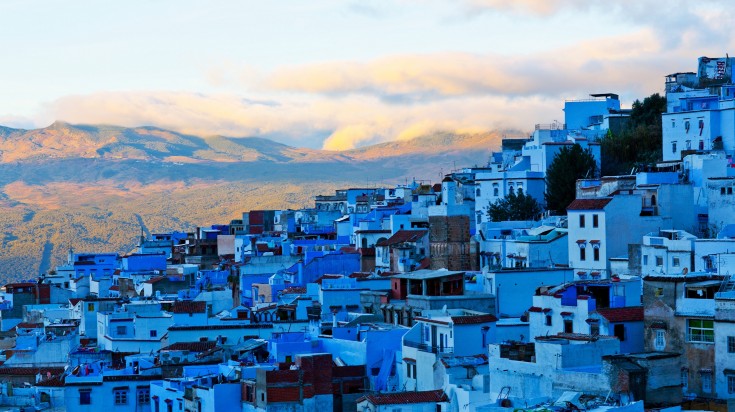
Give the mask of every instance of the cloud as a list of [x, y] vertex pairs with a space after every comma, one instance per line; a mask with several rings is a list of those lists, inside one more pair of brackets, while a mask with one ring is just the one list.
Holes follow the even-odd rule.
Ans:
[[543, 96], [554, 97], [592, 92], [600, 88], [629, 91], [637, 93], [652, 90], [666, 73], [660, 72], [667, 62], [675, 67], [679, 62], [678, 53], [664, 59], [654, 57], [660, 46], [652, 32], [643, 30], [621, 38], [579, 43], [573, 47], [537, 55], [513, 55], [454, 53], [443, 53], [390, 56], [366, 62], [340, 61], [281, 68], [274, 71], [266, 80], [271, 88], [282, 91], [329, 95], [363, 94], [377, 96], [389, 102], [406, 103], [463, 96], [501, 95], [511, 97]]
[[318, 96], [284, 97], [275, 104], [261, 104], [262, 97], [228, 94], [210, 95], [198, 93], [162, 92], [108, 92], [64, 97], [48, 105], [45, 117], [63, 120], [77, 124], [114, 124], [131, 127], [153, 125], [182, 132], [202, 135], [253, 136], [280, 136], [280, 142], [296, 146], [341, 150], [397, 139], [406, 139], [439, 131], [465, 132], [513, 129], [520, 130], [532, 130], [534, 122], [544, 122], [561, 116], [562, 102], [537, 97], [509, 98], [502, 96], [469, 96], [405, 105], [396, 105], [371, 96], [322, 97]]

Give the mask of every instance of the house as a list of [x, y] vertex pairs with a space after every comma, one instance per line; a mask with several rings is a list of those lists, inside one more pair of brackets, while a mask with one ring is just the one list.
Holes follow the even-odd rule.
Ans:
[[246, 379], [242, 386], [242, 411], [316, 410], [346, 410], [362, 396], [367, 384], [365, 365], [335, 366], [331, 354], [305, 354], [296, 357], [294, 364], [281, 363], [278, 370], [257, 369], [255, 379]]
[[391, 237], [376, 244], [376, 270], [395, 272], [405, 272], [416, 270], [428, 256], [429, 245], [428, 230], [398, 230]]
[[735, 93], [735, 86], [732, 86], [732, 74], [724, 67], [733, 67], [733, 58], [723, 57], [717, 58], [699, 57], [697, 73], [676, 73], [666, 76], [666, 84], [667, 112], [662, 114], [663, 138], [663, 161], [679, 161], [689, 151], [714, 151], [719, 150], [731, 155], [735, 152], [735, 134], [730, 126], [733, 122], [733, 97]]
[[403, 392], [365, 395], [357, 400], [357, 411], [360, 412], [418, 412], [433, 412], [448, 407], [449, 400], [443, 390], [438, 390], [407, 392]]
[[662, 351], [682, 353], [682, 366], [680, 372], [680, 383], [685, 396], [712, 398], [716, 396], [715, 389], [716, 373], [722, 374], [715, 362], [715, 318], [716, 308], [715, 297], [723, 283], [722, 276], [704, 272], [690, 272], [686, 273], [676, 273], [644, 275], [643, 299], [645, 323], [645, 349], [651, 351]]
[[553, 335], [560, 333], [580, 333], [595, 336], [614, 336], [620, 341], [619, 350], [623, 353], [643, 351], [643, 311], [640, 305], [640, 280], [635, 278], [628, 280], [597, 280], [577, 281], [549, 288], [541, 287], [533, 297], [533, 306], [528, 309], [528, 316], [531, 338]]
[[511, 405], [519, 407], [527, 404], [538, 404], [558, 397], [568, 390], [593, 395], [607, 396], [611, 393], [611, 384], [603, 368], [603, 356], [619, 354], [619, 342], [617, 338], [605, 336], [593, 337], [589, 334], [561, 333], [557, 335], [541, 336], [530, 342], [508, 342], [489, 344], [489, 391], [491, 395], [505, 393]]
[[447, 362], [447, 358], [475, 357], [486, 353], [487, 345], [495, 341], [495, 323], [498, 319], [490, 314], [473, 311], [456, 309], [444, 311], [425, 311], [424, 316], [415, 318], [415, 325], [403, 336], [402, 361], [399, 368], [401, 378], [401, 386], [413, 390], [424, 390], [437, 389], [443, 387], [444, 379], [436, 370], [438, 361]]
[[660, 216], [642, 216], [642, 199], [640, 195], [619, 194], [611, 197], [575, 199], [567, 208], [568, 218], [568, 246], [569, 266], [575, 269], [578, 279], [597, 278], [610, 278], [609, 258], [625, 255], [628, 251], [628, 244], [640, 242], [641, 237], [662, 227], [663, 222]]
[[549, 268], [559, 264], [566, 264], [569, 259], [566, 229], [545, 224], [536, 227], [500, 230], [500, 235], [491, 235], [497, 226], [498, 222], [484, 224], [479, 234], [480, 251], [480, 265], [483, 270], [493, 270], [501, 268]]
[[[401, 306], [409, 307], [419, 311], [440, 309], [444, 307], [450, 308], [462, 308], [489, 313], [493, 312], [495, 307], [494, 296], [483, 293], [470, 293], [465, 290], [466, 272], [442, 269], [436, 270], [423, 269], [416, 271], [393, 275], [391, 281], [391, 304]], [[392, 319], [389, 313], [384, 313], [384, 319]], [[383, 307], [379, 309], [385, 309], [390, 313], [390, 308]]]
[[160, 366], [156, 365], [152, 356], [128, 356], [123, 369], [114, 369], [101, 362], [87, 363], [73, 368], [64, 380], [66, 410], [85, 411], [114, 410], [119, 411], [151, 411], [151, 383], [162, 378]]

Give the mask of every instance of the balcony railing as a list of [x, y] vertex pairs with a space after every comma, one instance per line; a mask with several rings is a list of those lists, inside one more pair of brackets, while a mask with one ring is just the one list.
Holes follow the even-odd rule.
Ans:
[[425, 343], [406, 340], [404, 340], [403, 343], [405, 346], [415, 348], [419, 350], [424, 352], [428, 352], [436, 354], [449, 353], [453, 353], [453, 347], [430, 345]]

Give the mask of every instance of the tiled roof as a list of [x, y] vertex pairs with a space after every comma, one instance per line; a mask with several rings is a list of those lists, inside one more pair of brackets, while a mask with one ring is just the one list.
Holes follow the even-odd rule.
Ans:
[[588, 199], [577, 199], [572, 202], [567, 208], [567, 210], [602, 210], [613, 198], [590, 198]]
[[494, 315], [488, 314], [483, 315], [479, 315], [457, 316], [452, 316], [451, 319], [455, 325], [460, 325], [477, 324], [491, 322], [496, 322], [498, 319]]
[[528, 309], [529, 312], [535, 312], [540, 313], [542, 312], [542, 308], [540, 307], [533, 306]]
[[144, 283], [153, 284], [165, 279], [165, 276], [157, 276], [145, 281]]
[[204, 352], [215, 348], [218, 342], [214, 341], [205, 341], [203, 342], [179, 342], [168, 346], [161, 349], [163, 351], [183, 351], [200, 352]]
[[343, 277], [342, 275], [332, 274], [324, 274], [313, 282], [314, 283], [321, 285], [323, 280], [326, 279], [338, 279]]
[[429, 232], [426, 230], [400, 230], [393, 235], [389, 239], [378, 242], [376, 246], [390, 246], [403, 243], [409, 243], [416, 242], [423, 238]]
[[22, 322], [17, 325], [16, 324], [16, 328], [26, 329], [35, 328], [43, 328], [43, 323], [42, 323]]
[[644, 310], [642, 306], [636, 307], [608, 308], [597, 309], [596, 312], [610, 322], [623, 322], [644, 321]]
[[283, 294], [302, 294], [306, 293], [306, 288], [304, 287], [289, 287], [280, 292]]
[[173, 304], [171, 312], [179, 314], [186, 313], [206, 313], [206, 302], [202, 301], [177, 301]]
[[36, 368], [38, 367], [0, 367], [0, 376], [21, 376], [32, 375], [34, 376], [38, 374], [45, 375], [49, 372], [53, 375], [59, 375], [64, 372], [64, 368], [46, 367]]
[[367, 401], [374, 405], [414, 404], [419, 403], [430, 403], [445, 402], [449, 400], [443, 390], [439, 389], [439, 390], [412, 392], [411, 391], [394, 393], [380, 394], [372, 394], [364, 396], [358, 399], [357, 403]]

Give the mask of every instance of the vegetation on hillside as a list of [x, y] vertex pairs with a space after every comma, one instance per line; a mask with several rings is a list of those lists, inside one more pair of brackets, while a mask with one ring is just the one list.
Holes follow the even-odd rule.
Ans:
[[633, 103], [630, 118], [625, 128], [617, 134], [611, 132], [601, 141], [602, 175], [616, 175], [630, 173], [633, 167], [642, 164], [650, 164], [661, 160], [662, 131], [661, 114], [666, 111], [666, 98], [656, 93], [641, 101], [637, 100]]

